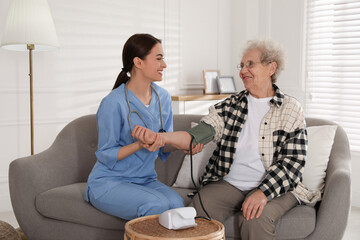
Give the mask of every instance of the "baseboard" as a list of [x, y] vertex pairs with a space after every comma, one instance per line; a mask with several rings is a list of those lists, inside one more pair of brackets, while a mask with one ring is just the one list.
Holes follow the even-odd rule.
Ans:
[[12, 207], [10, 198], [8, 182], [8, 177], [6, 176], [0, 176], [0, 212], [7, 212], [12, 211]]
[[12, 207], [10, 197], [9, 195], [0, 195], [0, 212], [7, 212], [12, 211]]
[[352, 201], [351, 205], [356, 207], [360, 207], [360, 191], [359, 187], [360, 181], [360, 176], [357, 174], [360, 170], [360, 152], [351, 152], [351, 157], [352, 161], [351, 166], [351, 175], [352, 197]]
[[360, 192], [356, 191], [353, 191], [352, 194], [352, 200], [351, 205], [356, 207], [360, 207]]

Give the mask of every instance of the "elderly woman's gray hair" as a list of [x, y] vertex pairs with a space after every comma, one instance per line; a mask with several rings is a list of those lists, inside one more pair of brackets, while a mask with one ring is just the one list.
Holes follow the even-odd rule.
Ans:
[[281, 46], [277, 43], [271, 40], [251, 40], [247, 42], [247, 45], [243, 52], [243, 55], [247, 52], [253, 49], [258, 49], [261, 53], [260, 60], [262, 64], [266, 64], [272, 62], [276, 62], [277, 64], [277, 68], [275, 72], [271, 77], [272, 83], [275, 83], [280, 73], [284, 68], [285, 61], [284, 56], [284, 52]]

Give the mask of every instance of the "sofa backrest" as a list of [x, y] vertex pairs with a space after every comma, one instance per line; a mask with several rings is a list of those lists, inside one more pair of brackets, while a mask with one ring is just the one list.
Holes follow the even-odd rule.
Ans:
[[[178, 150], [178, 151], [172, 153], [166, 161], [165, 163], [158, 159], [156, 163], [156, 168], [158, 175], [159, 180], [166, 184], [171, 186], [176, 180], [177, 174], [181, 167], [183, 159], [185, 155], [182, 151]], [[336, 155], [343, 154], [346, 156], [350, 154], [348, 150], [349, 148], [347, 136], [343, 128], [339, 124], [336, 132], [333, 146], [331, 151], [330, 158], [328, 165], [329, 170], [336, 168], [337, 164], [332, 159], [343, 159], [341, 158], [335, 158]], [[196, 122], [197, 124], [204, 115], [185, 115], [181, 114], [179, 115], [174, 115], [174, 131], [185, 130], [191, 128], [191, 122]], [[336, 123], [328, 120], [316, 118], [306, 118], [306, 123], [308, 127], [312, 126], [327, 125], [337, 125]]]
[[[182, 165], [183, 160], [185, 155], [182, 150], [178, 150], [171, 153], [167, 160], [163, 163], [158, 157], [155, 164], [155, 168], [158, 175], [158, 179], [165, 184], [171, 186], [175, 181], [178, 173]], [[177, 115], [175, 113], [173, 117], [174, 125], [174, 131], [178, 131], [185, 130], [189, 129], [191, 126], [191, 122], [195, 122], [198, 123], [203, 115], [189, 115], [181, 114]]]
[[[65, 127], [58, 135], [52, 147], [62, 145], [70, 145], [65, 149], [72, 149], [70, 154], [65, 154], [72, 157], [66, 161], [77, 162], [80, 166], [81, 172], [79, 172], [81, 181], [86, 181], [91, 170], [96, 161], [95, 150], [96, 152], [98, 138], [95, 113], [74, 120]], [[158, 158], [155, 165], [159, 180], [168, 185], [172, 185], [175, 181], [185, 155], [180, 149], [170, 154], [169, 158], [164, 163]], [[332, 156], [343, 153], [342, 149], [349, 149], [348, 144], [348, 140], [345, 132], [342, 127], [338, 125], [330, 158], [329, 165], [330, 169], [334, 163], [331, 162]], [[203, 115], [194, 115], [174, 114], [174, 131], [185, 130], [191, 128], [191, 122], [195, 122], [198, 123]], [[307, 126], [329, 125], [333, 125], [336, 123], [324, 119], [310, 118], [306, 118]]]
[[[86, 181], [96, 161], [95, 151], [97, 150], [98, 135], [97, 131], [96, 116], [95, 114], [91, 114], [76, 119], [66, 125], [58, 135], [51, 147], [55, 152], [57, 150], [53, 148], [71, 149], [71, 153], [64, 153], [66, 157], [65, 161], [69, 162], [69, 165], [76, 164], [78, 170], [78, 181]], [[155, 168], [158, 174], [158, 179], [166, 184], [171, 185], [175, 180], [185, 155], [182, 151], [179, 150], [172, 153], [168, 159], [164, 162], [159, 159], [157, 159]], [[174, 115], [174, 131], [185, 130], [190, 128], [191, 122], [198, 122], [203, 115]]]
[[[76, 178], [78, 182], [83, 182], [87, 181], [89, 175], [96, 161], [95, 151], [97, 150], [98, 135], [97, 131], [96, 120], [96, 115], [94, 114], [83, 116], [74, 120], [68, 124], [60, 131], [51, 147], [49, 149], [50, 151], [54, 151], [64, 156], [63, 161], [66, 162], [68, 167], [72, 168], [77, 170], [77, 174]], [[66, 152], [63, 150], [66, 149]]]

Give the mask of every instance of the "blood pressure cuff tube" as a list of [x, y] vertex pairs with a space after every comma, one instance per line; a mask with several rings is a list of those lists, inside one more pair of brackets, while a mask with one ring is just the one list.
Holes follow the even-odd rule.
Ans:
[[193, 146], [195, 146], [199, 143], [205, 144], [209, 142], [214, 138], [215, 134], [215, 129], [210, 125], [203, 122], [200, 123], [194, 127], [188, 130], [186, 130], [193, 138]]

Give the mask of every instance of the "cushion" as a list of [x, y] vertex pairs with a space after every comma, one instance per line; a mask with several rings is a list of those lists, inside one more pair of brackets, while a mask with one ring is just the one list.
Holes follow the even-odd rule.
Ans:
[[173, 187], [171, 188], [176, 191], [184, 200], [184, 206], [188, 206], [192, 201], [192, 198], [188, 196], [189, 193], [193, 193], [194, 191], [194, 189], [187, 188], [183, 188]]
[[287, 239], [304, 239], [315, 230], [316, 222], [316, 211], [314, 207], [303, 205], [299, 205], [294, 208], [290, 210], [276, 222], [276, 240]]
[[[276, 222], [276, 240], [285, 239], [303, 239], [314, 231], [316, 223], [316, 212], [315, 208], [304, 205], [298, 205], [290, 210]], [[223, 223], [226, 230], [226, 239], [240, 239], [239, 222], [239, 216], [243, 213], [238, 212], [231, 216]]]
[[[200, 153], [193, 155], [193, 178], [197, 186], [199, 186], [199, 179], [202, 175], [209, 160], [212, 155], [212, 154], [216, 147], [215, 143], [211, 141], [204, 146], [204, 148]], [[194, 186], [191, 179], [191, 168], [190, 155], [186, 155], [184, 159], [181, 167], [178, 174], [177, 178], [175, 182], [172, 186], [174, 187], [181, 188], [194, 188]], [[197, 123], [196, 123], [191, 122], [191, 127], [193, 127], [197, 125]]]
[[35, 203], [37, 211], [42, 215], [46, 217], [58, 220], [90, 226], [90, 227], [103, 228], [113, 230], [123, 230], [125, 226], [126, 221], [107, 214], [100, 211], [84, 200], [84, 194], [86, 186], [86, 183], [77, 183], [69, 185], [63, 186], [51, 189], [36, 196]]
[[324, 187], [327, 166], [329, 159], [330, 154], [334, 140], [335, 134], [337, 127], [336, 125], [324, 125], [320, 126], [315, 126], [307, 127], [308, 139], [308, 148], [305, 168], [303, 174], [303, 183], [309, 190], [314, 191], [318, 190], [322, 191]]

